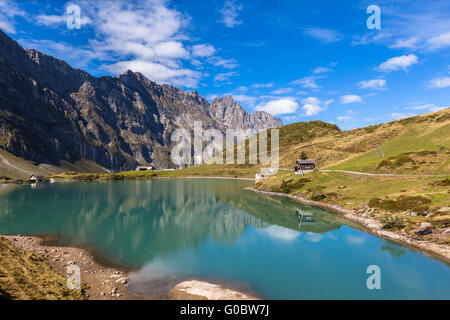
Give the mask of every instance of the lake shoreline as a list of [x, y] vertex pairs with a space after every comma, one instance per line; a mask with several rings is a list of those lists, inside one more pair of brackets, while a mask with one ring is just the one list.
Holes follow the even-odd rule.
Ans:
[[[82, 271], [82, 282], [86, 282], [90, 290], [96, 286], [90, 283], [97, 281], [95, 292], [87, 291], [87, 298], [95, 300], [150, 299], [156, 300], [165, 299], [188, 298], [190, 293], [201, 291], [205, 292], [209, 290], [224, 291], [224, 287], [212, 285], [218, 279], [205, 279], [211, 282], [209, 286], [195, 283], [195, 281], [184, 281], [189, 279], [180, 279], [171, 282], [162, 290], [153, 290], [152, 284], [140, 291], [136, 287], [134, 270], [114, 266], [114, 259], [108, 262], [108, 257], [102, 255], [102, 250], [97, 251], [93, 248], [76, 243], [66, 242], [58, 237], [37, 232], [27, 231], [31, 235], [37, 235], [37, 237], [27, 236], [10, 236], [15, 245], [24, 245], [25, 249], [33, 250], [41, 255], [45, 255], [48, 265], [56, 266], [55, 269], [63, 276], [67, 276], [66, 268], [71, 265], [78, 265], [80, 256], [81, 262], [86, 259], [85, 264], [81, 265]], [[374, 218], [365, 218], [365, 214], [360, 216], [361, 212], [355, 211], [330, 203], [313, 201], [301, 197], [298, 193], [294, 195], [283, 193], [269, 192], [257, 190], [251, 187], [250, 183], [243, 183], [231, 182], [236, 178], [228, 177], [230, 188], [241, 195], [244, 189], [263, 194], [288, 198], [295, 201], [337, 212], [334, 219], [340, 220], [342, 224], [378, 237], [377, 241], [387, 243], [379, 238], [384, 238], [392, 244], [396, 242], [407, 248], [422, 255], [414, 254], [418, 257], [424, 255], [420, 258], [433, 258], [439, 263], [443, 262], [449, 267], [448, 247], [441, 246], [444, 253], [428, 248], [436, 244], [414, 239], [420, 244], [414, 243], [400, 233], [389, 232], [382, 229], [382, 224]], [[267, 201], [284, 202], [273, 198], [272, 200], [249, 194], [245, 198], [249, 197], [257, 203]], [[199, 181], [204, 177], [192, 177], [198, 180], [177, 182], [189, 186], [195, 182], [204, 183], [210, 183], [205, 178], [203, 182]], [[176, 283], [181, 284], [184, 280], [183, 285], [178, 288], [178, 293], [172, 293]], [[236, 292], [249, 292], [244, 289], [235, 286]], [[300, 207], [288, 201], [289, 207], [293, 209]], [[127, 188], [128, 184], [118, 184], [117, 186]], [[75, 210], [73, 214], [78, 215], [83, 210]], [[361, 247], [368, 255], [373, 253]], [[12, 234], [19, 233], [20, 229], [15, 229]], [[128, 290], [129, 275], [132, 281]], [[214, 182], [220, 186], [226, 182]], [[148, 295], [155, 295], [157, 292], [161, 296], [144, 296]], [[179, 180], [192, 178], [185, 176]], [[166, 185], [166, 182], [161, 181], [160, 185]], [[67, 183], [75, 188], [76, 184]], [[48, 189], [53, 189], [51, 185], [47, 185]], [[79, 246], [73, 249], [69, 246]], [[278, 213], [271, 209], [271, 213]], [[256, 216], [261, 211], [255, 212]], [[83, 184], [87, 187], [91, 184]], [[173, 176], [169, 178], [176, 180]], [[225, 288], [229, 285], [225, 283]]]
[[442, 245], [427, 241], [420, 241], [404, 235], [382, 229], [382, 225], [378, 220], [371, 218], [366, 218], [355, 214], [353, 210], [347, 209], [335, 204], [310, 200], [299, 196], [283, 193], [258, 190], [252, 187], [246, 187], [245, 190], [271, 196], [284, 197], [304, 204], [317, 206], [326, 209], [334, 211], [342, 215], [350, 221], [362, 226], [368, 232], [378, 237], [390, 240], [409, 247], [417, 249], [422, 253], [450, 265], [450, 250], [449, 246]]
[[[127, 290], [129, 278], [127, 273], [111, 266], [103, 266], [97, 262], [93, 256], [87, 249], [67, 246], [62, 246], [57, 244], [51, 245], [45, 244], [45, 237], [19, 235], [7, 236], [3, 236], [14, 245], [28, 252], [33, 252], [42, 255], [49, 266], [67, 278], [67, 267], [72, 266], [76, 266], [80, 268], [80, 275], [82, 286], [85, 292], [85, 297], [89, 300], [119, 300], [142, 299], [152, 299], [152, 297], [143, 297], [131, 295]], [[153, 297], [154, 300], [159, 297]]]
[[[123, 181], [143, 181], [148, 180], [171, 179], [216, 179], [231, 180], [250, 181], [254, 182], [253, 178], [238, 177], [224, 176], [167, 176], [159, 176], [155, 176], [133, 177], [125, 177], [120, 179], [110, 178], [99, 179], [87, 180], [82, 180], [62, 178], [55, 179], [52, 183], [61, 182], [100, 182]], [[0, 181], [0, 184], [17, 184], [15, 185], [31, 184], [24, 180], [13, 180], [9, 181]], [[49, 183], [48, 181], [39, 183]]]
[[[252, 187], [247, 187], [243, 189], [267, 195], [282, 197], [286, 197], [301, 203], [317, 206], [334, 211], [339, 213], [349, 220], [365, 228], [365, 230], [374, 235], [380, 237], [420, 250], [422, 253], [426, 253], [432, 257], [442, 261], [450, 266], [450, 250], [449, 246], [442, 245], [429, 241], [423, 240], [421, 241], [408, 236], [391, 231], [383, 230], [381, 224], [378, 220], [371, 218], [363, 217], [355, 214], [353, 210], [347, 209], [335, 204], [310, 200], [299, 196], [289, 194], [259, 190]], [[146, 176], [148, 177], [131, 178], [127, 178], [119, 180], [112, 180], [106, 179], [89, 181], [85, 181], [66, 179], [60, 179], [54, 181], [56, 182], [103, 182], [119, 181], [148, 180], [179, 179], [216, 179], [233, 180], [254, 181], [254, 179], [237, 177], [215, 176]]]
[[54, 238], [49, 242], [46, 236], [8, 235], [1, 236], [7, 240], [14, 246], [30, 253], [41, 255], [49, 266], [63, 276], [68, 278], [67, 268], [75, 266], [80, 268], [81, 285], [84, 295], [87, 300], [260, 300], [256, 296], [251, 293], [237, 291], [223, 286], [222, 285], [194, 279], [177, 283], [167, 294], [151, 295], [143, 295], [131, 293], [128, 289], [129, 279], [129, 270], [112, 264], [103, 258], [101, 263], [94, 253], [90, 250], [86, 248], [58, 245], [59, 242], [54, 243]]

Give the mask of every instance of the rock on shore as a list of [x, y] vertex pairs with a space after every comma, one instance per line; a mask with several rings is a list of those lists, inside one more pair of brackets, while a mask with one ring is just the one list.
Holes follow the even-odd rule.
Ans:
[[256, 300], [256, 298], [249, 295], [245, 294], [225, 288], [219, 285], [213, 284], [207, 282], [195, 280], [187, 281], [178, 284], [170, 291], [169, 296], [171, 299], [178, 300]]

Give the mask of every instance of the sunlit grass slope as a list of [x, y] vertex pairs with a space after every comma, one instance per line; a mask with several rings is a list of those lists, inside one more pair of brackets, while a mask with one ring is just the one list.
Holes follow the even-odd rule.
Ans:
[[5, 299], [36, 300], [79, 300], [84, 299], [82, 293], [76, 290], [69, 290], [67, 287], [67, 280], [57, 272], [49, 267], [44, 258], [36, 254], [25, 251], [15, 247], [6, 239], [0, 237], [0, 300]]
[[297, 129], [303, 124], [294, 124], [283, 127], [280, 131], [280, 167], [293, 167], [301, 152], [305, 152], [308, 158], [316, 160], [320, 168], [325, 168], [382, 173], [415, 173], [450, 174], [450, 108], [438, 112], [348, 131], [337, 131], [331, 130], [319, 137], [295, 139]]

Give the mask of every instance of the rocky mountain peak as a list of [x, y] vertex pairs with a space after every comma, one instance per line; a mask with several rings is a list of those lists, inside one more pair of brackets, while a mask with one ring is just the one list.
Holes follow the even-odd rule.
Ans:
[[158, 84], [150, 80], [140, 73], [129, 70], [115, 77], [106, 76], [97, 78], [81, 70], [73, 68], [64, 61], [32, 49], [25, 50], [0, 30], [0, 66], [2, 76], [0, 82], [0, 128], [3, 128], [3, 149], [14, 155], [41, 164], [50, 164], [58, 166], [63, 162], [76, 163], [80, 160], [89, 160], [111, 171], [134, 169], [138, 165], [154, 165], [161, 168], [174, 167], [170, 157], [171, 133], [178, 128], [192, 128], [195, 121], [201, 120], [205, 128], [214, 128], [224, 131], [229, 128], [267, 128], [280, 126], [281, 121], [268, 114], [261, 113], [249, 114], [230, 96], [214, 100], [211, 104], [196, 91], [188, 92], [168, 84]]
[[225, 126], [231, 128], [258, 129], [262, 129], [278, 127], [282, 126], [283, 124], [281, 120], [265, 112], [257, 112], [250, 114], [231, 97], [233, 96], [226, 96], [221, 98], [217, 98], [213, 100], [209, 108], [209, 112], [211, 115]]

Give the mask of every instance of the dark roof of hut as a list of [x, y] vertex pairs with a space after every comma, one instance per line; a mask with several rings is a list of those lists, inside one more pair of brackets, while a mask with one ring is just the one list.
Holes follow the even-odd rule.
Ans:
[[315, 164], [315, 160], [297, 160], [297, 164]]

